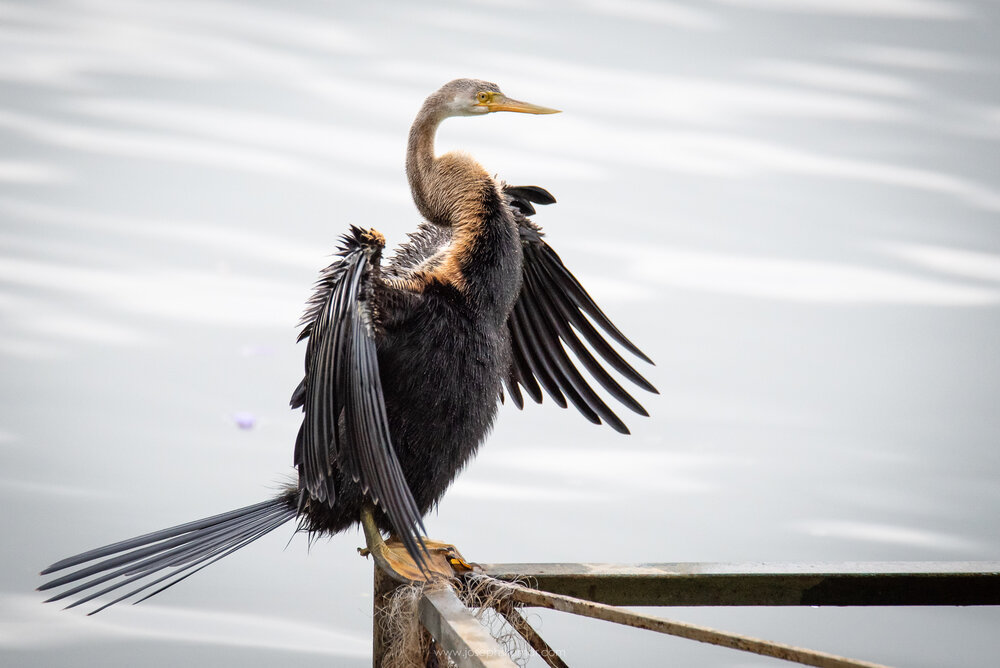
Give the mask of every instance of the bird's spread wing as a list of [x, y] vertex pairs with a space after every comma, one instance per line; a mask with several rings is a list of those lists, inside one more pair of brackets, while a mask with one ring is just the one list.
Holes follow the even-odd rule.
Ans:
[[[556, 200], [544, 189], [535, 186], [505, 187], [504, 191], [518, 222], [523, 252], [523, 281], [521, 291], [508, 322], [512, 346], [512, 364], [505, 382], [507, 393], [519, 408], [523, 407], [522, 387], [535, 402], [542, 402], [542, 388], [562, 408], [571, 403], [590, 421], [598, 424], [603, 421], [620, 433], [628, 433], [627, 427], [592, 388], [567, 353], [567, 348], [592, 377], [613, 397], [632, 410], [644, 416], [649, 414], [608, 372], [582, 341], [581, 336], [603, 362], [643, 389], [656, 393], [656, 389], [619, 355], [604, 336], [609, 337], [634, 355], [651, 364], [651, 360], [617, 329], [544, 239], [539, 227], [526, 218], [535, 212], [533, 204], [552, 204]], [[604, 335], [596, 329], [594, 323], [603, 330]]]
[[299, 339], [308, 339], [304, 379], [292, 397], [292, 407], [303, 407], [304, 417], [295, 449], [295, 463], [298, 468], [301, 488], [311, 501], [333, 505], [337, 494], [334, 477], [335, 466], [350, 475], [385, 512], [395, 532], [418, 564], [423, 563], [422, 523], [420, 514], [392, 446], [379, 372], [376, 345], [377, 316], [373, 302], [375, 283], [380, 280], [380, 258], [385, 239], [378, 233], [354, 227], [344, 237], [339, 260], [323, 271], [303, 319], [304, 326]]

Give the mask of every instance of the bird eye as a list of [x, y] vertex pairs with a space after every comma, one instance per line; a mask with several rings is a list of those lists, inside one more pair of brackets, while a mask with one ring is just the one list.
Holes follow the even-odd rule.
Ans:
[[479, 103], [484, 103], [488, 102], [490, 98], [490, 93], [483, 91], [477, 94], [477, 99]]

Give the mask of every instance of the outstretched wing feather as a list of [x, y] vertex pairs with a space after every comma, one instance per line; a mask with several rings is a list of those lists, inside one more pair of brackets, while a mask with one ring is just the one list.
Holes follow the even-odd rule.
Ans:
[[[541, 403], [542, 389], [562, 407], [572, 403], [585, 418], [596, 423], [604, 422], [620, 433], [628, 433], [627, 427], [595, 391], [567, 353], [568, 348], [583, 368], [618, 402], [640, 415], [649, 414], [610, 374], [604, 366], [609, 366], [640, 388], [656, 393], [655, 387], [632, 367], [611, 345], [605, 335], [642, 360], [652, 363], [610, 320], [543, 238], [540, 229], [526, 217], [535, 211], [532, 204], [549, 204], [556, 201], [548, 192], [535, 186], [506, 186], [504, 190], [519, 225], [523, 251], [522, 288], [508, 321], [512, 350], [511, 368], [505, 381], [508, 393], [519, 408], [523, 406], [522, 387], [535, 402]], [[595, 324], [604, 331], [604, 336], [595, 328]], [[580, 337], [591, 346], [589, 350]]]
[[559, 406], [564, 408], [568, 405], [559, 385], [553, 376], [553, 366], [549, 359], [546, 349], [536, 336], [527, 312], [527, 306], [522, 287], [522, 297], [519, 298], [509, 319], [509, 323], [513, 333], [512, 338], [513, 344], [517, 346], [523, 354], [526, 361], [528, 374], [537, 380], [539, 384]]
[[[372, 304], [381, 245], [377, 245], [357, 227], [345, 237], [342, 258], [324, 272], [308, 311], [304, 330], [309, 339], [302, 403], [305, 413], [296, 459], [302, 483], [313, 500], [331, 505], [335, 502], [334, 465], [339, 466], [384, 510], [395, 532], [418, 564], [423, 564], [425, 551], [420, 534], [423, 527], [420, 513], [393, 449], [380, 378], [377, 352], [375, 315]], [[300, 396], [297, 390], [292, 403]]]
[[558, 276], [561, 285], [577, 306], [588, 315], [617, 342], [638, 357], [649, 364], [653, 364], [652, 360], [624, 335], [610, 320], [572, 273], [565, 266], [553, 249], [539, 238], [539, 250], [544, 259], [544, 264], [551, 273]]

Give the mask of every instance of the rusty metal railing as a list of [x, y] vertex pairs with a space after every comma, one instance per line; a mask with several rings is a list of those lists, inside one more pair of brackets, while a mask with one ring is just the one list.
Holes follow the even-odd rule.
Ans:
[[[1000, 562], [853, 562], [849, 563], [670, 563], [635, 565], [603, 564], [482, 564], [477, 586], [495, 589], [504, 595], [491, 603], [519, 635], [553, 668], [567, 666], [518, 612], [519, 607], [543, 607], [824, 668], [885, 668], [875, 664], [622, 609], [615, 606], [881, 606], [1000, 605]], [[450, 586], [430, 588], [421, 595], [417, 615], [443, 656], [461, 668], [510, 667], [515, 665]], [[387, 595], [399, 586], [376, 568], [375, 615], [379, 618]], [[382, 668], [385, 647], [376, 623], [373, 665]]]

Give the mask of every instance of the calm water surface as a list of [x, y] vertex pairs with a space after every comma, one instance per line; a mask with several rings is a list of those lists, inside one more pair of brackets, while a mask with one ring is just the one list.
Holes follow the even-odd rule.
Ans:
[[[552, 244], [622, 328], [658, 362], [649, 375], [662, 394], [645, 400], [653, 419], [628, 418], [634, 434], [626, 439], [550, 405], [503, 409], [491, 441], [427, 522], [432, 535], [453, 540], [478, 561], [786, 561], [995, 559], [999, 556], [1000, 394], [1000, 92], [997, 5], [969, 0], [764, 0], [581, 2], [330, 3], [144, 2], [0, 2], [0, 496], [4, 505], [0, 587], [0, 661], [10, 666], [360, 666], [369, 664], [371, 566], [357, 557], [358, 533], [308, 545], [282, 530], [143, 606], [114, 608], [93, 619], [39, 604], [37, 570], [57, 558], [116, 539], [260, 500], [288, 473], [298, 417], [285, 407], [302, 368], [294, 327], [314, 277], [348, 223], [377, 226], [395, 243], [418, 222], [401, 169], [406, 131], [425, 94], [458, 75], [494, 80], [513, 96], [566, 110], [554, 117], [501, 116], [445, 123], [438, 148], [464, 148], [509, 182], [543, 184], [560, 200], [537, 216]], [[997, 609], [666, 609], [668, 616], [895, 665], [939, 667], [989, 665], [1000, 652]], [[552, 614], [532, 617], [572, 666], [634, 665], [761, 666], [778, 662]]]

